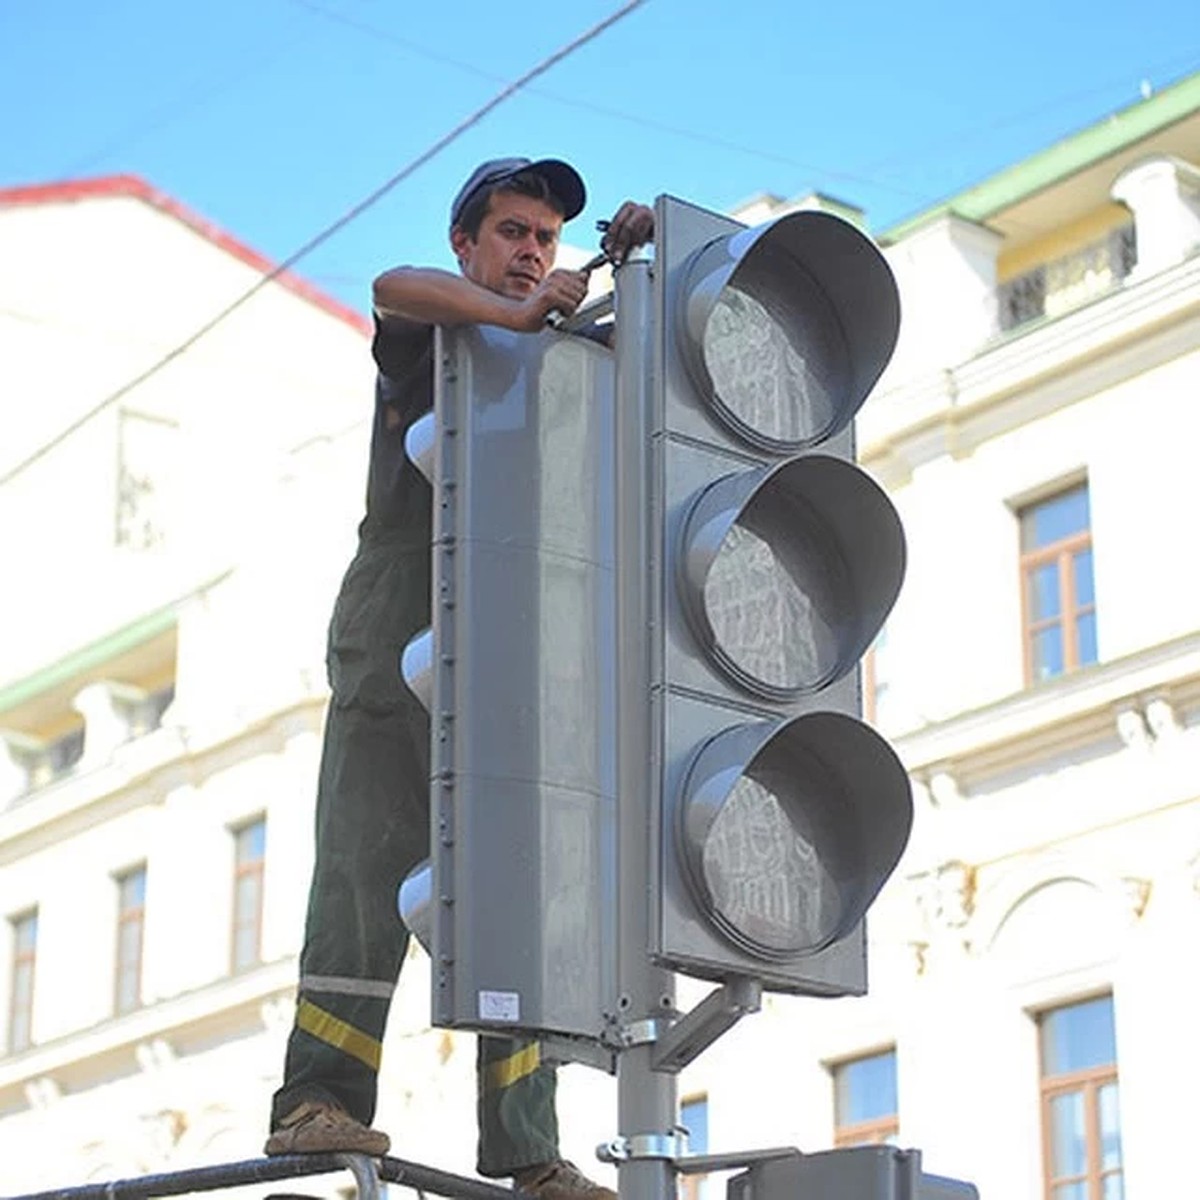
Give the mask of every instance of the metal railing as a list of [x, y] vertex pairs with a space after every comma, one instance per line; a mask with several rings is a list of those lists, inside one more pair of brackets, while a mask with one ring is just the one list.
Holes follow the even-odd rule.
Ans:
[[1008, 281], [998, 289], [1000, 330], [1008, 331], [1045, 316], [1054, 316], [1067, 311], [1117, 287], [1131, 271], [1137, 260], [1135, 225], [1129, 223], [1113, 230], [1110, 234], [1070, 255], [1045, 263]]
[[147, 1200], [152, 1197], [178, 1196], [235, 1187], [348, 1171], [354, 1176], [358, 1200], [381, 1200], [380, 1182], [395, 1183], [419, 1192], [465, 1200], [520, 1200], [522, 1194], [504, 1187], [389, 1156], [377, 1159], [362, 1154], [332, 1153], [286, 1155], [211, 1166], [5, 1197], [0, 1200]]
[[1133, 223], [1115, 229], [1107, 236], [1076, 252], [1040, 265], [1002, 284], [1000, 291], [1000, 329], [1014, 329], [1040, 317], [1055, 317], [1118, 287], [1138, 261], [1138, 241]]

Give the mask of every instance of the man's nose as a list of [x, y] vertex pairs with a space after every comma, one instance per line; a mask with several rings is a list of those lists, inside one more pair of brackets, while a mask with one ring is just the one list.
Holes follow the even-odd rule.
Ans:
[[535, 233], [531, 233], [522, 240], [520, 251], [524, 256], [532, 258], [542, 259], [544, 254], [544, 250]]

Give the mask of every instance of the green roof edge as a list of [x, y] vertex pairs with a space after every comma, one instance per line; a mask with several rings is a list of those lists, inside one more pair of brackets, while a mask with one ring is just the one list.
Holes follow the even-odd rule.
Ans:
[[176, 605], [172, 604], [147, 615], [75, 651], [61, 659], [19, 680], [0, 690], [0, 715], [5, 712], [73, 677], [84, 673], [96, 665], [156, 636], [176, 623]]
[[1018, 201], [1179, 120], [1200, 107], [1200, 71], [1192, 75], [1154, 95], [1115, 112], [1078, 133], [1068, 137], [935, 206], [922, 211], [880, 232], [877, 237], [882, 244], [897, 241], [938, 217], [950, 213], [979, 222]]

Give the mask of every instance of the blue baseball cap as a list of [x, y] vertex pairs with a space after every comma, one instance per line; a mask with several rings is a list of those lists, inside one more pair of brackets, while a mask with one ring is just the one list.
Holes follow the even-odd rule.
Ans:
[[581, 212], [586, 202], [586, 190], [582, 178], [575, 169], [565, 162], [555, 159], [531, 160], [527, 158], [503, 158], [485, 162], [475, 169], [455, 198], [450, 210], [451, 228], [458, 224], [463, 210], [472, 197], [482, 188], [527, 172], [538, 175], [546, 181], [550, 191], [562, 205], [564, 220], [570, 220]]

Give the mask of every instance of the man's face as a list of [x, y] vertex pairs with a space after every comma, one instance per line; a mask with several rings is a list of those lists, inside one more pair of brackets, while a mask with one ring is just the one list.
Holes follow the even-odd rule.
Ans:
[[461, 228], [455, 228], [451, 234], [451, 243], [464, 276], [486, 288], [514, 299], [523, 299], [533, 292], [553, 266], [563, 223], [563, 217], [544, 201], [511, 192], [500, 191], [493, 194], [476, 239], [472, 240]]

